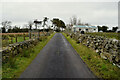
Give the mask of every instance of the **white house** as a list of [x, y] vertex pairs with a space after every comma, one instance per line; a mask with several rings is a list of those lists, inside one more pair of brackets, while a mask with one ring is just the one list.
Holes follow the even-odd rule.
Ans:
[[75, 32], [78, 31], [91, 32], [98, 32], [98, 30], [97, 26], [92, 26], [80, 25], [73, 25], [72, 30], [73, 31]]
[[120, 28], [118, 28], [116, 32], [120, 32]]

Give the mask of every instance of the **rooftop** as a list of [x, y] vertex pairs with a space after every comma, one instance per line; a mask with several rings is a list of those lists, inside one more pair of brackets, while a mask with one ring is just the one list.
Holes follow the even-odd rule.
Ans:
[[98, 28], [96, 26], [92, 26], [80, 25], [73, 25], [73, 27], [85, 28]]

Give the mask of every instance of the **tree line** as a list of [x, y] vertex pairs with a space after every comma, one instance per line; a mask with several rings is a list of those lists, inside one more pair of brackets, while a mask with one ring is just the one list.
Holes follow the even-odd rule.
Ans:
[[116, 32], [118, 28], [119, 27], [112, 27], [112, 30], [108, 30], [108, 27], [106, 26], [97, 26], [98, 28], [98, 32], [102, 31], [103, 32]]
[[[61, 20], [58, 18], [54, 18], [51, 20], [50, 21], [52, 22], [52, 26], [51, 26], [47, 23], [49, 19], [48, 17], [44, 17], [43, 20], [39, 21], [40, 20], [36, 19], [33, 21], [28, 21], [28, 22], [25, 26], [24, 24], [24, 28], [22, 28], [19, 26], [11, 26], [12, 22], [10, 21], [4, 21], [0, 24], [2, 25], [1, 30], [2, 28], [2, 33], [7, 33], [5, 32], [12, 33], [24, 32], [28, 32], [30, 30], [34, 30], [45, 31], [49, 32], [48, 31], [52, 29], [49, 27], [55, 27], [53, 28], [57, 27], [56, 31], [60, 31], [60, 28], [66, 28], [65, 23]], [[37, 28], [40, 26], [44, 28], [46, 25], [47, 27], [47, 29], [43, 29], [41, 30]], [[33, 28], [33, 25], [35, 25], [35, 29], [31, 29]]]

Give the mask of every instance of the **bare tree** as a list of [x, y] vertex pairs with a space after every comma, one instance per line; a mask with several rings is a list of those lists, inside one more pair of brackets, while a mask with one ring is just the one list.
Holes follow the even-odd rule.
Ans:
[[73, 25], [73, 21], [71, 17], [70, 20], [70, 25]]
[[77, 23], [77, 17], [76, 16], [72, 16], [74, 17], [70, 18], [70, 24], [72, 25], [76, 25]]
[[90, 24], [89, 23], [85, 23], [81, 22], [81, 21], [80, 17], [78, 20], [76, 16], [72, 16], [74, 17], [70, 18], [70, 24], [73, 25], [84, 25], [89, 26]]
[[77, 24], [80, 25], [81, 25], [81, 19], [79, 17]]
[[33, 22], [31, 21], [28, 22], [29, 30], [33, 29], [32, 28]]
[[35, 26], [37, 30], [37, 24], [38, 24], [37, 20], [38, 19], [34, 20]]
[[48, 17], [44, 17], [43, 22], [43, 27], [48, 24], [45, 23], [47, 22], [49, 18]]
[[86, 27], [87, 26], [91, 25], [89, 23], [85, 23]]
[[77, 23], [77, 17], [75, 16], [73, 16], [73, 24], [76, 25]]
[[10, 28], [11, 27], [11, 23], [13, 22], [10, 21], [4, 21], [1, 23], [4, 28], [7, 29], [5, 28]]
[[29, 30], [29, 37], [31, 40], [31, 33], [33, 22], [31, 21], [28, 22]]

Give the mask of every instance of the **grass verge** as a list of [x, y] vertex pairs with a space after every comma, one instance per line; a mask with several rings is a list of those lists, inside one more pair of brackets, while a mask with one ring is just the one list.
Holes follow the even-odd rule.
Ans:
[[[22, 52], [22, 58], [21, 55], [18, 55], [11, 60], [7, 63], [2, 65], [2, 78], [16, 78], [20, 76], [20, 75], [32, 61], [42, 49], [54, 35], [56, 33], [53, 33], [53, 34], [46, 39], [45, 39], [37, 44], [37, 45], [30, 49], [22, 51], [25, 53], [23, 53]], [[24, 58], [23, 55], [23, 54], [24, 54]]]
[[87, 65], [95, 75], [99, 78], [109, 79], [112, 80], [116, 79], [120, 80], [120, 69], [116, 66], [115, 66], [111, 63], [108, 61], [101, 58], [100, 57], [94, 50], [85, 46], [81, 44], [77, 44], [75, 40], [71, 39], [69, 35], [68, 37], [64, 32], [63, 34], [65, 37], [77, 52], [80, 56], [82, 59]]

